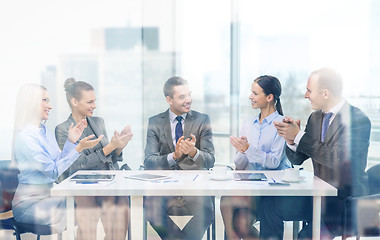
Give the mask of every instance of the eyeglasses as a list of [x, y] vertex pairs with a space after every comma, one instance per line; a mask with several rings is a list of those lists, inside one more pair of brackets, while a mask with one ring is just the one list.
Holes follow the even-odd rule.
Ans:
[[44, 98], [41, 100], [47, 103], [50, 103], [50, 99], [48, 98]]

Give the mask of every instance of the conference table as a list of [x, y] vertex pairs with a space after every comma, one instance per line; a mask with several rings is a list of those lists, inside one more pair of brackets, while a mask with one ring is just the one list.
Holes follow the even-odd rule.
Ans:
[[[209, 171], [205, 170], [153, 170], [137, 171], [139, 170], [123, 171], [118, 171], [78, 171], [77, 174], [115, 174], [114, 180], [106, 182], [101, 182], [93, 184], [79, 184], [69, 178], [55, 186], [51, 190], [51, 196], [57, 196], [66, 197], [67, 203], [67, 232], [69, 240], [75, 240], [74, 202], [74, 198], [78, 196], [130, 196], [131, 202], [131, 237], [133, 240], [142, 239], [143, 231], [143, 197], [146, 196], [309, 196], [313, 197], [313, 239], [320, 239], [321, 205], [321, 197], [326, 196], [337, 196], [337, 189], [319, 178], [314, 176], [312, 172], [305, 171], [301, 171], [302, 181], [293, 183], [287, 186], [270, 185], [269, 182], [281, 182], [283, 174], [281, 171], [249, 171], [250, 173], [260, 172], [266, 174], [267, 181], [237, 181], [232, 178], [232, 171], [228, 173], [231, 177], [221, 180], [211, 180]], [[128, 177], [143, 174], [150, 174], [168, 176], [169, 179], [148, 181], [133, 179]], [[247, 171], [233, 171], [234, 173], [249, 172]], [[223, 239], [223, 236], [216, 236], [216, 239]]]

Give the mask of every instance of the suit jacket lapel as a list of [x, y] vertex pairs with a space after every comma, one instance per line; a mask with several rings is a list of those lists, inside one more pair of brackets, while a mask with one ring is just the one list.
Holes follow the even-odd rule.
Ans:
[[346, 121], [347, 121], [349, 117], [349, 109], [347, 103], [345, 103], [342, 107], [341, 109], [336, 115], [329, 127], [326, 134], [325, 138], [325, 142], [329, 141], [343, 125], [345, 120]]
[[[102, 135], [102, 131], [101, 130], [95, 122], [91, 118], [87, 117], [86, 118], [88, 124], [88, 128], [89, 126], [93, 131], [95, 135], [96, 139], [97, 138], [101, 135]], [[107, 145], [108, 139], [107, 141], [105, 137], [103, 137], [103, 138], [100, 142], [100, 143], [102, 146], [103, 147]]]
[[[174, 152], [175, 149], [173, 143], [172, 137], [171, 126], [169, 114], [169, 110], [168, 110], [163, 114], [162, 121], [162, 125], [164, 130], [164, 134], [167, 140], [168, 144], [169, 147], [171, 152]], [[160, 127], [159, 125], [158, 127]]]
[[313, 124], [311, 125], [316, 126], [316, 129], [314, 130], [313, 128], [312, 132], [314, 132], [315, 131], [316, 135], [317, 133], [319, 137], [319, 141], [321, 141], [321, 133], [323, 118], [323, 114], [321, 110], [318, 114], [316, 113], [317, 118], [316, 116], [315, 124]]
[[191, 110], [187, 115], [185, 120], [184, 133], [184, 137], [185, 139], [190, 137], [191, 131], [193, 127], [194, 123], [194, 115], [193, 117]]

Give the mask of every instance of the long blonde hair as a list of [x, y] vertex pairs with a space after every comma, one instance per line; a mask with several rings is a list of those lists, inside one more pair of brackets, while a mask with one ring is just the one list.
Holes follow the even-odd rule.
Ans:
[[44, 93], [47, 89], [44, 86], [36, 84], [25, 84], [18, 91], [15, 109], [15, 119], [13, 135], [12, 152], [12, 164], [14, 164], [14, 147], [15, 139], [17, 132], [27, 124], [32, 122], [36, 119], [40, 118], [40, 113], [41, 101]]

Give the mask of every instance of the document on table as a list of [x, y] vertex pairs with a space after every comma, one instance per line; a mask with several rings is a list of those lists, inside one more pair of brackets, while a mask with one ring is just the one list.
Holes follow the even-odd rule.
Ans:
[[197, 181], [198, 178], [199, 180], [199, 174], [195, 173], [183, 173], [179, 174], [177, 173], [173, 173], [169, 175], [172, 179], [179, 181], [186, 182], [193, 182]]
[[135, 179], [137, 180], [150, 181], [164, 180], [172, 178], [169, 176], [161, 175], [145, 173], [141, 173], [143, 174], [129, 175], [125, 175], [126, 178]]

